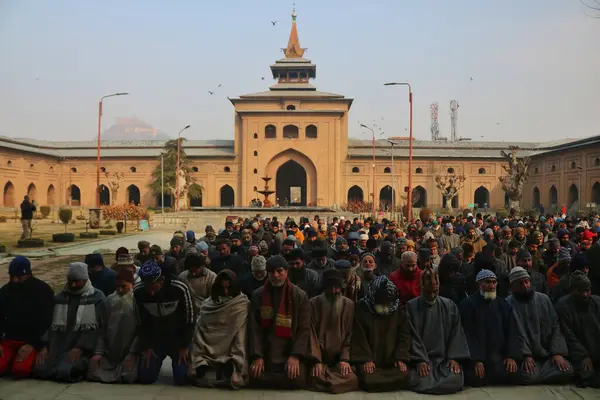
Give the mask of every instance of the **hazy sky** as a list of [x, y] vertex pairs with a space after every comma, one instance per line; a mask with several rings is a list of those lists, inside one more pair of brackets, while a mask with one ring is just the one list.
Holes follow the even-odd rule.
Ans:
[[[313, 82], [319, 90], [342, 94], [355, 99], [350, 115], [350, 136], [368, 138], [358, 126], [358, 121], [383, 125], [386, 136], [404, 135], [409, 121], [406, 89], [381, 86], [385, 81], [410, 81], [414, 91], [414, 135], [419, 139], [430, 138], [429, 104], [438, 101], [442, 135], [449, 136], [449, 100], [459, 100], [459, 135], [477, 140], [538, 141], [600, 134], [600, 47], [600, 19], [588, 18], [578, 0], [375, 0], [296, 0], [300, 44], [308, 49], [305, 56], [317, 64], [317, 79]], [[104, 126], [108, 128], [118, 116], [135, 116], [172, 135], [189, 123], [192, 127], [186, 135], [190, 139], [233, 139], [233, 107], [226, 98], [266, 90], [271, 84], [269, 65], [283, 56], [280, 49], [286, 46], [291, 24], [292, 1], [241, 0], [203, 1], [114, 0], [92, 1], [70, 0], [0, 0], [0, 135], [56, 140], [81, 140], [94, 138], [97, 127], [97, 102], [102, 95], [125, 90], [132, 95], [105, 101]], [[275, 27], [269, 21], [279, 20]]]

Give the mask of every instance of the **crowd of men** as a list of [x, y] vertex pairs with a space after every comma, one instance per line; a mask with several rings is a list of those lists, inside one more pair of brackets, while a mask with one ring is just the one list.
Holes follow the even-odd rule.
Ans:
[[155, 383], [166, 356], [172, 360], [173, 383], [206, 387], [305, 389], [339, 394], [360, 389], [373, 392], [407, 390], [430, 394], [448, 394], [462, 390], [464, 386], [557, 384], [568, 383], [600, 388], [600, 297], [596, 297], [600, 287], [600, 219], [553, 216], [502, 219], [472, 214], [456, 217], [436, 217], [411, 222], [404, 230], [392, 221], [303, 218], [299, 221], [255, 218], [230, 221], [218, 232], [209, 225], [201, 238], [191, 231], [174, 233], [168, 250], [141, 240], [134, 255], [125, 248], [117, 249], [114, 264], [107, 266], [99, 253], [69, 265], [64, 288], [56, 296], [48, 285], [34, 276], [29, 259], [17, 256], [9, 265], [10, 282], [0, 289], [0, 374], [69, 382], [86, 380], [110, 383]]

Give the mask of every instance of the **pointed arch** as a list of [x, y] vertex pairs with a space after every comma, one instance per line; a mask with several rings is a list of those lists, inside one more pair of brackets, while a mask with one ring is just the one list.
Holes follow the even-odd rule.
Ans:
[[488, 208], [489, 206], [489, 190], [483, 186], [481, 186], [475, 190], [474, 195], [474, 202], [476, 207], [481, 208]]
[[100, 196], [100, 204], [101, 206], [110, 205], [110, 191], [108, 187], [103, 184], [101, 184], [99, 188]]
[[[295, 161], [297, 163], [303, 168], [306, 173], [306, 199], [307, 205], [312, 204], [316, 205], [318, 203], [317, 194], [317, 172], [316, 167], [312, 160], [304, 154], [292, 148], [288, 148], [275, 155], [267, 164], [265, 170], [267, 176], [275, 177], [277, 176], [277, 172], [281, 166], [291, 160]], [[276, 181], [274, 190], [277, 192], [277, 182]], [[279, 199], [280, 204], [282, 204], [284, 199]]]
[[15, 193], [14, 186], [11, 181], [9, 181], [4, 185], [3, 194], [3, 206], [6, 207], [15, 207], [16, 202], [15, 199]]
[[81, 193], [80, 188], [76, 185], [73, 184], [67, 188], [67, 197], [69, 204], [70, 205], [75, 206], [79, 206], [81, 203]]
[[540, 191], [536, 185], [533, 190], [533, 208], [539, 208], [541, 204], [541, 200]]
[[135, 205], [139, 205], [141, 201], [141, 197], [139, 188], [136, 185], [132, 184], [127, 187], [127, 192], [128, 204], [134, 203]]
[[552, 185], [549, 190], [549, 204], [554, 207], [556, 207], [558, 204], [558, 192], [555, 186], [553, 185]]
[[[202, 188], [199, 184], [195, 183], [193, 183], [190, 187], [188, 191], [188, 194], [189, 203], [190, 207], [202, 207], [203, 203], [202, 202]], [[192, 191], [195, 193], [200, 193], [199, 197], [193, 197], [193, 196], [189, 194], [189, 192], [193, 192]]]
[[600, 182], [595, 182], [593, 186], [592, 187], [591, 196], [592, 194], [591, 201], [594, 203], [598, 206], [600, 206]]
[[381, 188], [379, 196], [380, 204], [380, 209], [386, 211], [391, 210], [392, 202], [395, 196], [394, 195], [394, 191], [390, 185], [387, 185], [382, 188]]
[[222, 186], [220, 190], [220, 206], [223, 207], [230, 207], [234, 206], [235, 202], [234, 190], [231, 186], [226, 184], [227, 185]]
[[579, 206], [579, 191], [578, 187], [574, 184], [573, 184], [569, 187], [568, 194], [568, 198], [567, 207], [570, 211], [571, 208], [578, 208]]
[[27, 189], [27, 194], [31, 200], [36, 200], [37, 193], [37, 189], [34, 183], [30, 183]]
[[412, 199], [413, 207], [419, 208], [426, 207], [427, 207], [427, 190], [423, 187], [419, 185], [412, 189]]
[[55, 188], [53, 184], [50, 184], [47, 190], [47, 205], [52, 206], [54, 206], [56, 202], [56, 192]]
[[348, 190], [347, 199], [348, 203], [359, 202], [363, 202], [364, 200], [364, 194], [363, 189], [356, 185], [354, 185]]

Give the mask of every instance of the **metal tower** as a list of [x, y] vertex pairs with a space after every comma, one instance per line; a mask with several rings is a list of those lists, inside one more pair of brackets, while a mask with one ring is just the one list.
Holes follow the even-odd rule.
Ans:
[[455, 141], [459, 140], [458, 132], [457, 129], [458, 113], [457, 111], [459, 107], [459, 103], [455, 100], [451, 100], [450, 103], [451, 128], [451, 141]]
[[430, 105], [431, 123], [430, 129], [431, 133], [431, 141], [435, 141], [439, 140], [439, 125], [438, 116], [439, 106], [437, 102], [435, 102]]

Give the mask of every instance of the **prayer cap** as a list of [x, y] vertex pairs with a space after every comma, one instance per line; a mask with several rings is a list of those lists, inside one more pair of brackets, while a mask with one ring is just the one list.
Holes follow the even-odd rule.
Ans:
[[119, 256], [117, 260], [117, 266], [129, 266], [134, 264], [134, 259], [132, 255], [130, 254], [123, 254]]
[[251, 245], [250, 247], [249, 245], [248, 251], [256, 250], [254, 251], [258, 252], [259, 250], [259, 249], [257, 245]]
[[570, 284], [569, 286], [570, 290], [585, 291], [591, 289], [591, 282], [588, 276], [584, 272], [580, 271], [574, 271], [570, 277]]
[[572, 258], [570, 266], [572, 271], [577, 270], [583, 270], [584, 268], [589, 266], [589, 261], [586, 255], [582, 253], [578, 253]]
[[265, 240], [261, 240], [258, 245], [259, 249], [264, 250], [268, 250], [269, 247], [267, 242]]
[[153, 283], [160, 278], [162, 274], [162, 271], [159, 265], [153, 260], [149, 260], [144, 263], [140, 269], [138, 273], [139, 277], [143, 280], [150, 279]]
[[128, 282], [132, 284], [134, 284], [135, 280], [133, 272], [129, 270], [125, 269], [120, 269], [117, 274], [116, 279], [117, 282], [121, 281]]
[[184, 233], [181, 231], [176, 231], [173, 235], [173, 237], [182, 239], [182, 241], [184, 237]]
[[412, 251], [406, 251], [404, 252], [403, 252], [400, 258], [401, 259], [401, 263], [416, 262], [417, 260], [417, 254]]
[[150, 255], [154, 256], [159, 255], [164, 255], [164, 254], [160, 246], [156, 245], [152, 245], [150, 248]]
[[[335, 262], [335, 269], [338, 270], [347, 270], [351, 268], [351, 263], [347, 260], [339, 260]], [[325, 273], [329, 270], [327, 270], [323, 272]]]
[[194, 231], [190, 230], [189, 229], [186, 233], [186, 237], [189, 242], [189, 240], [193, 240], [195, 239], [195, 235]]
[[423, 261], [430, 260], [432, 252], [431, 251], [429, 248], [421, 247], [419, 250], [419, 258]]
[[453, 228], [453, 225], [450, 223], [446, 223], [445, 225], [445, 229], [449, 229]]
[[480, 281], [492, 278], [493, 279], [497, 279], [497, 276], [491, 270], [483, 269], [477, 274], [476, 278], [476, 282], [480, 282]]
[[590, 230], [585, 230], [581, 235], [581, 239], [584, 240], [593, 240], [593, 238], [597, 236], [594, 232], [593, 234]]
[[512, 269], [509, 274], [509, 282], [512, 283], [523, 278], [525, 278], [529, 279], [530, 277], [528, 273], [524, 268], [517, 266]]
[[9, 267], [9, 276], [18, 276], [31, 275], [32, 273], [30, 261], [26, 257], [22, 256], [17, 256], [10, 262]]
[[524, 260], [528, 260], [532, 259], [532, 257], [529, 251], [525, 249], [521, 249], [517, 252], [516, 256], [516, 260], [519, 261]]
[[348, 235], [347, 240], [360, 240], [360, 234], [359, 236], [358, 232], [350, 232]]
[[375, 257], [373, 253], [367, 252], [365, 252], [361, 254], [360, 258], [361, 262], [365, 257], [369, 256], [373, 258], [375, 261]]
[[201, 240], [196, 243], [196, 249], [200, 252], [206, 251], [209, 248], [207, 243]]
[[319, 247], [315, 247], [312, 249], [310, 254], [312, 258], [316, 258], [325, 257], [327, 254], [327, 248], [326, 248], [322, 246], [317, 246]]
[[396, 240], [396, 245], [398, 246], [402, 246], [407, 245], [408, 239], [407, 241], [406, 237], [401, 237]]
[[82, 262], [73, 262], [68, 266], [67, 280], [85, 280], [89, 279], [88, 270], [88, 265]]
[[182, 246], [183, 244], [183, 240], [181, 238], [177, 237], [173, 237], [170, 242], [170, 245], [173, 246], [178, 246], [176, 245]]
[[361, 235], [360, 233], [359, 240], [363, 241], [362, 240], [368, 241], [369, 239], [369, 235], [365, 233], [362, 233]]
[[289, 265], [285, 258], [283, 256], [279, 255], [275, 255], [271, 257], [266, 261], [266, 267], [267, 271], [272, 271], [278, 268], [280, 268], [289, 269]]
[[464, 254], [464, 250], [463, 248], [459, 246], [460, 247], [455, 247], [451, 249], [451, 253], [455, 255], [460, 254]]
[[150, 242], [142, 240], [143, 241], [139, 241], [137, 246], [140, 251], [147, 248], [150, 248]]
[[412, 246], [414, 249], [415, 245], [415, 242], [412, 240], [407, 240], [407, 244], [406, 242], [407, 246], [411, 247], [409, 246]]
[[439, 277], [438, 273], [434, 271], [430, 268], [426, 268], [422, 273], [420, 278], [421, 288], [427, 290], [434, 290], [439, 289]]
[[254, 257], [251, 262], [251, 269], [253, 272], [264, 271], [266, 270], [266, 265], [267, 261], [264, 256], [259, 255], [255, 257]]
[[322, 276], [324, 287], [341, 287], [343, 283], [343, 276], [340, 270], [334, 269], [328, 269], [323, 272]]

